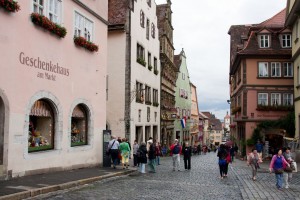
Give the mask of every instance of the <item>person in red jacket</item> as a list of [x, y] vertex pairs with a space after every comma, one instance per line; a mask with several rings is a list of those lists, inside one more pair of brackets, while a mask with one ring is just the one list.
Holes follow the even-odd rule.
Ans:
[[174, 143], [171, 145], [170, 150], [170, 155], [172, 156], [173, 166], [173, 171], [177, 170], [180, 171], [180, 155], [182, 151], [182, 147], [181, 146], [178, 142], [178, 139], [175, 139]]

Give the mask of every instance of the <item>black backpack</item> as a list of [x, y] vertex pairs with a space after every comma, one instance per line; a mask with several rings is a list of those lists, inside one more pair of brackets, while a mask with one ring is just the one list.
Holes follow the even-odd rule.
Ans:
[[172, 153], [175, 154], [179, 154], [180, 150], [180, 145], [178, 144], [174, 146]]

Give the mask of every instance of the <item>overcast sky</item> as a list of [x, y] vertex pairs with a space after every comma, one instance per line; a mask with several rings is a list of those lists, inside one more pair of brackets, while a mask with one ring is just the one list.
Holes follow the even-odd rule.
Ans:
[[[218, 119], [223, 119], [230, 107], [227, 101], [229, 98], [229, 61], [230, 39], [228, 32], [231, 25], [248, 24], [253, 24], [262, 22], [272, 17], [286, 7], [286, 0], [172, 0], [173, 21], [174, 33], [173, 40], [175, 48], [175, 54], [179, 54], [183, 47], [187, 58], [187, 64], [191, 81], [197, 88], [199, 107], [200, 111], [209, 111], [215, 114]], [[158, 4], [164, 4], [167, 0], [154, 0]]]

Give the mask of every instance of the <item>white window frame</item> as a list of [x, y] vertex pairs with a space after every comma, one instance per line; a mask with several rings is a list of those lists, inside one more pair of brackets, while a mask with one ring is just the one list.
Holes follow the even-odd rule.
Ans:
[[276, 106], [281, 105], [281, 93], [271, 93], [271, 106]]
[[282, 48], [291, 48], [292, 46], [292, 35], [290, 34], [282, 34], [281, 37], [281, 42]]
[[[62, 5], [62, 1], [60, 0], [48, 0], [48, 12], [47, 14], [49, 19], [53, 22], [59, 24], [61, 24], [61, 15]], [[51, 9], [51, 5], [52, 7], [54, 9]], [[50, 16], [52, 15], [53, 17]], [[52, 2], [52, 6], [51, 4]]]
[[[44, 5], [40, 4], [40, 0], [33, 0], [32, 3], [32, 7], [33, 5], [32, 9], [33, 9], [32, 11], [41, 15], [44, 15], [45, 11], [45, 0], [43, 0], [43, 4]], [[37, 10], [34, 9], [36, 8]]]
[[[87, 41], [91, 42], [93, 41], [94, 33], [94, 22], [79, 12], [77, 11], [75, 11], [74, 14], [74, 36], [79, 37], [84, 37]], [[91, 27], [88, 27], [89, 26]]]
[[258, 76], [261, 77], [269, 77], [268, 63], [266, 62], [259, 62], [258, 65]]
[[279, 62], [272, 62], [271, 65], [271, 77], [281, 77], [281, 63]]
[[[258, 93], [258, 105], [260, 105], [267, 106], [268, 104], [268, 93]], [[261, 102], [263, 101], [266, 103]]]
[[269, 48], [270, 46], [270, 35], [265, 34], [263, 35], [259, 35], [259, 44], [260, 48]]
[[291, 62], [286, 62], [284, 63], [283, 64], [283, 73], [284, 77], [293, 77], [293, 63]]
[[293, 105], [293, 94], [289, 93], [285, 93], [284, 95], [283, 93], [283, 104], [284, 106], [288, 106]]

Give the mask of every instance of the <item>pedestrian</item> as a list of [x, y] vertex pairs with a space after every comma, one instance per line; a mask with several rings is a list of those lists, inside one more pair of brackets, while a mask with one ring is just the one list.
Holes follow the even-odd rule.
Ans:
[[226, 154], [226, 158], [225, 171], [224, 178], [226, 178], [228, 174], [228, 171], [229, 163], [231, 163], [231, 162], [230, 147], [226, 145], [223, 146], [225, 146]]
[[125, 168], [126, 166], [126, 170], [127, 169], [129, 165], [129, 161], [130, 149], [128, 144], [125, 137], [124, 139], [123, 137], [122, 142], [120, 145], [120, 147], [119, 147], [122, 158], [122, 166], [124, 170]]
[[288, 162], [285, 159], [282, 154], [282, 150], [280, 149], [274, 152], [277, 152], [272, 158], [269, 168], [270, 172], [274, 171], [276, 179], [276, 187], [281, 190], [283, 187], [283, 175], [284, 169], [286, 166], [290, 166]]
[[111, 141], [109, 141], [108, 148], [110, 152], [111, 157], [113, 164], [113, 168], [116, 169], [116, 166], [118, 161], [119, 147], [119, 143], [116, 138], [117, 138], [117, 137], [113, 135]]
[[160, 165], [160, 157], [162, 154], [162, 148], [159, 141], [158, 143], [157, 141], [156, 146], [156, 153], [155, 151], [156, 159], [156, 164], [159, 165]]
[[200, 142], [197, 147], [198, 156], [199, 155], [201, 155], [201, 147]]
[[[131, 145], [128, 139], [129, 138], [126, 138], [126, 142], [127, 142], [129, 146], [130, 152], [132, 151]], [[131, 159], [131, 154], [129, 154], [129, 159]]]
[[283, 176], [285, 185], [285, 188], [288, 189], [289, 187], [290, 182], [292, 178], [292, 162], [293, 164], [294, 160], [292, 158], [290, 150], [290, 147], [286, 147], [284, 152], [283, 155], [285, 159], [290, 165], [291, 167], [286, 167], [285, 172]]
[[256, 149], [260, 160], [262, 160], [263, 145], [260, 141], [261, 140], [257, 140], [257, 144], [255, 145], [255, 149]]
[[186, 141], [185, 146], [183, 149], [184, 163], [185, 170], [190, 170], [191, 168], [191, 158], [192, 150], [191, 146], [188, 145], [188, 141], [187, 143]]
[[[121, 161], [122, 157], [121, 159], [121, 154], [119, 150], [117, 161], [117, 164], [120, 165]], [[121, 137], [117, 137], [119, 138], [117, 139], [120, 145], [122, 142], [122, 141]]]
[[145, 173], [145, 166], [147, 162], [147, 152], [146, 143], [144, 142], [142, 142], [137, 151], [137, 159], [139, 166], [139, 170], [141, 173]]
[[148, 163], [149, 167], [149, 171], [150, 173], [154, 173], [156, 172], [155, 167], [155, 158], [156, 160], [155, 151], [156, 151], [155, 144], [151, 138], [147, 143], [149, 144], [148, 154], [149, 164]]
[[178, 139], [175, 139], [174, 143], [171, 145], [170, 149], [170, 153], [172, 157], [173, 165], [173, 171], [177, 170], [180, 171], [180, 156], [182, 149], [181, 145], [178, 143]]
[[221, 144], [218, 151], [217, 155], [219, 158], [219, 163], [218, 161], [220, 173], [220, 178], [223, 179], [225, 174], [226, 168], [226, 160], [227, 152], [225, 148], [225, 145], [223, 144]]
[[256, 179], [257, 172], [259, 161], [259, 157], [256, 149], [252, 149], [252, 152], [248, 155], [247, 160], [248, 167], [249, 166], [251, 166], [252, 170], [252, 180], [255, 181]]
[[135, 168], [138, 164], [137, 159], [137, 152], [139, 148], [139, 146], [136, 139], [135, 141], [134, 139], [133, 150], [133, 158], [134, 166]]
[[235, 153], [235, 149], [232, 145], [230, 149], [231, 162], [234, 162]]

